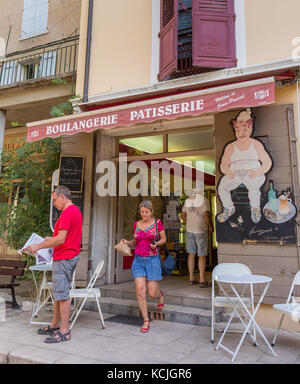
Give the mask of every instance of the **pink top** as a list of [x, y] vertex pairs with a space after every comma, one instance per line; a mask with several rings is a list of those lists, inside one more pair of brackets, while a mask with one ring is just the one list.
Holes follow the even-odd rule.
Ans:
[[[135, 222], [133, 226], [134, 237], [136, 241], [135, 254], [142, 257], [147, 257], [157, 255], [157, 249], [152, 249], [150, 246], [153, 242], [157, 236], [155, 223], [145, 229], [140, 229], [138, 226], [138, 222]], [[164, 231], [164, 227], [161, 221], [158, 218], [157, 225], [158, 233]], [[157, 240], [159, 240], [159, 235]]]

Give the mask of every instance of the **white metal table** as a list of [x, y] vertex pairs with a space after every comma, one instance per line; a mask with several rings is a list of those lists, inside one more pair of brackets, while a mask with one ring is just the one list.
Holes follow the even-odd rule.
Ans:
[[[49, 324], [49, 322], [44, 322], [36, 321], [32, 320], [37, 317], [40, 310], [49, 303], [50, 298], [53, 306], [54, 302], [52, 292], [52, 282], [47, 280], [47, 272], [52, 272], [52, 263], [36, 265], [29, 267], [33, 275], [33, 279], [36, 287], [37, 297], [32, 313], [29, 326], [33, 324]], [[35, 272], [43, 272], [42, 282], [39, 287], [36, 278]], [[44, 292], [44, 298], [42, 297]]]
[[[239, 276], [227, 275], [219, 275], [216, 279], [217, 284], [228, 300], [233, 310], [233, 311], [216, 348], [217, 351], [221, 347], [232, 355], [232, 362], [234, 361], [247, 334], [250, 336], [253, 341], [255, 346], [258, 346], [255, 330], [257, 330], [272, 353], [276, 357], [278, 357], [255, 320], [255, 317], [272, 280], [270, 277], [258, 275], [243, 275]], [[241, 296], [237, 291], [235, 287], [237, 285], [250, 285], [251, 290], [253, 293], [253, 284], [265, 284], [264, 289], [255, 307], [253, 307], [253, 312], [251, 313], [243, 301]], [[224, 338], [234, 316], [237, 316], [240, 320], [244, 328], [244, 331], [237, 347], [235, 351], [232, 351], [221, 343]], [[229, 284], [237, 300], [233, 300], [232, 296], [231, 298], [225, 288], [225, 284]], [[253, 333], [251, 333], [251, 326], [253, 326]], [[242, 318], [245, 317], [245, 322]]]

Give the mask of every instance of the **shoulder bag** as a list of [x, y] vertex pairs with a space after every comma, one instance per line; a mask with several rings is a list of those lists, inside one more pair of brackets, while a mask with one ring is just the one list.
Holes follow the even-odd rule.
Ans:
[[[166, 245], [163, 247], [165, 248], [166, 256], [164, 262], [162, 262], [159, 248], [158, 249], [158, 254], [160, 259], [162, 271], [162, 275], [165, 276], [167, 276], [171, 274], [175, 266], [175, 261], [169, 253], [169, 251]], [[156, 231], [157, 235], [155, 239], [155, 242], [159, 240], [159, 235], [158, 231], [157, 222], [155, 219]]]

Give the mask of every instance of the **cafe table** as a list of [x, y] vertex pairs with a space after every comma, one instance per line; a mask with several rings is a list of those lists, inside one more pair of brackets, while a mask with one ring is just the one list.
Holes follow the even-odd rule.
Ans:
[[[52, 292], [52, 282], [48, 278], [47, 273], [52, 271], [52, 263], [48, 263], [44, 264], [34, 265], [28, 268], [30, 269], [33, 275], [33, 278], [35, 285], [37, 295], [35, 303], [33, 309], [31, 317], [29, 326], [36, 324], [49, 324], [49, 322], [34, 321], [34, 319], [38, 317], [38, 314], [42, 308], [50, 303], [53, 307], [54, 303]], [[37, 272], [43, 272], [42, 280], [40, 284], [38, 284], [37, 279]]]
[[[246, 275], [236, 276], [227, 274], [217, 276], [216, 281], [220, 289], [228, 300], [232, 308], [232, 313], [225, 328], [216, 348], [217, 351], [220, 347], [232, 355], [232, 362], [235, 360], [246, 336], [248, 334], [252, 340], [254, 345], [258, 346], [255, 329], [260, 334], [263, 340], [271, 352], [273, 356], [278, 357], [257, 323], [255, 317], [263, 300], [272, 280], [270, 277], [259, 275]], [[236, 315], [240, 320], [244, 329], [240, 340], [235, 350], [233, 351], [226, 347], [223, 342], [232, 320]], [[253, 305], [253, 313], [248, 309], [237, 290], [237, 285], [244, 287], [243, 292], [245, 292], [248, 285], [253, 293], [253, 286], [259, 284], [264, 286], [256, 306]], [[234, 296], [230, 296], [228, 286], [229, 286], [234, 294]]]

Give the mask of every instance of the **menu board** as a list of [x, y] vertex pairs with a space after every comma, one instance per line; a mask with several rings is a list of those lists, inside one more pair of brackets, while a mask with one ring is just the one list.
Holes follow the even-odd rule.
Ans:
[[60, 156], [59, 186], [67, 186], [72, 193], [82, 193], [83, 189], [83, 185], [84, 163], [84, 156]]

